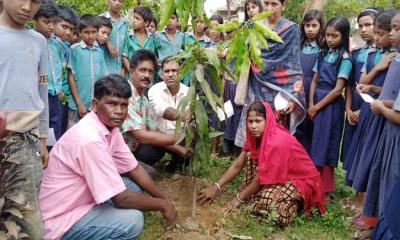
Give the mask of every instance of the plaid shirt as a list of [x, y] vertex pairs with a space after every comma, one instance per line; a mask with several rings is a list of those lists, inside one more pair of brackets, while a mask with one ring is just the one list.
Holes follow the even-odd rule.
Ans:
[[128, 114], [122, 126], [122, 131], [124, 138], [128, 145], [131, 151], [135, 151], [138, 147], [140, 143], [137, 140], [133, 135], [132, 131], [138, 130], [145, 129], [149, 131], [153, 131], [157, 129], [155, 119], [155, 115], [147, 97], [143, 95], [139, 95], [133, 85], [129, 81], [132, 91], [132, 97], [129, 99]]

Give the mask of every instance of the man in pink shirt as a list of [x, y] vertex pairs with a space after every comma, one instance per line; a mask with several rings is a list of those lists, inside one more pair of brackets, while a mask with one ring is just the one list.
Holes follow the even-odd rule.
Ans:
[[[44, 172], [39, 197], [44, 223], [44, 239], [97, 239], [134, 239], [139, 235], [143, 227], [143, 213], [139, 210], [160, 210], [168, 225], [173, 223], [176, 218], [176, 211], [170, 200], [163, 194], [149, 175], [136, 160], [125, 143], [119, 129], [126, 117], [128, 109], [128, 100], [131, 96], [131, 89], [127, 81], [118, 75], [109, 75], [97, 81], [94, 87], [94, 97], [92, 101], [92, 111], [77, 124], [66, 132], [52, 149], [48, 167]], [[152, 197], [143, 195], [141, 189], [149, 193]]]

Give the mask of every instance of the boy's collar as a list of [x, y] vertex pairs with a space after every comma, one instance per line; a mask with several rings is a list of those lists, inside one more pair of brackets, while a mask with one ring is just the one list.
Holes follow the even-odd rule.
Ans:
[[[134, 36], [135, 34], [135, 30], [134, 29], [130, 29], [129, 34], [129, 36]], [[151, 33], [149, 31], [145, 30], [146, 31], [146, 35], [149, 36], [151, 36]]]
[[[82, 48], [88, 48], [87, 44], [82, 40], [81, 41], [79, 44], [81, 47]], [[93, 44], [93, 46], [94, 48], [99, 46], [98, 42], [96, 40]]]

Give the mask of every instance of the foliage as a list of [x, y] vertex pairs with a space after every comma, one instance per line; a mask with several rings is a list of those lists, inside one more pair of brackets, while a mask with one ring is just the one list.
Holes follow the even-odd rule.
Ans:
[[227, 42], [228, 51], [227, 53], [226, 62], [231, 63], [234, 59], [235, 65], [235, 74], [236, 76], [240, 75], [240, 78], [245, 77], [248, 73], [250, 69], [250, 63], [252, 62], [256, 64], [258, 68], [262, 70], [264, 67], [261, 55], [261, 48], [269, 49], [266, 39], [270, 39], [276, 42], [282, 42], [282, 40], [277, 33], [273, 31], [263, 24], [261, 21], [265, 19], [273, 13], [269, 11], [265, 11], [258, 14], [244, 23], [240, 23], [237, 19], [233, 19], [223, 24], [217, 26], [216, 30], [220, 32], [234, 32], [232, 39]]
[[[58, 4], [70, 7], [76, 11], [78, 15], [83, 16], [81, 15], [88, 14], [99, 15], [107, 11], [108, 7], [107, 0], [92, 1], [84, 0], [56, 0], [57, 4]], [[152, 11], [153, 15], [159, 18], [160, 1], [150, 0], [125, 0], [124, 6], [122, 10], [123, 15], [127, 14], [131, 10], [140, 3], [141, 6], [149, 7]]]
[[23, 214], [20, 210], [30, 210], [30, 206], [24, 194], [18, 190], [19, 186], [26, 181], [22, 173], [17, 169], [19, 162], [10, 160], [9, 155], [9, 150], [12, 144], [8, 144], [4, 141], [0, 141], [0, 239], [9, 239], [29, 238], [28, 234], [23, 232], [19, 221], [24, 219]]

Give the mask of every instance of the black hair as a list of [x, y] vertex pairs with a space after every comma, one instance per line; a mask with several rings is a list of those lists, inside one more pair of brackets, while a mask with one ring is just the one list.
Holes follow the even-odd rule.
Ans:
[[132, 69], [136, 69], [136, 68], [141, 62], [145, 61], [149, 61], [153, 62], [155, 69], [157, 66], [157, 62], [156, 55], [151, 51], [147, 49], [140, 49], [134, 53], [130, 60], [130, 68]]
[[369, 7], [360, 12], [357, 18], [357, 23], [360, 19], [361, 18], [366, 16], [370, 16], [373, 19], [375, 19], [377, 16], [379, 14], [384, 10], [380, 8], [370, 7]]
[[113, 28], [112, 23], [110, 19], [111, 18], [108, 18], [103, 16], [99, 16], [97, 17], [99, 29], [101, 27], [106, 27], [111, 29], [112, 30]]
[[320, 26], [320, 30], [316, 37], [316, 41], [319, 46], [321, 46], [324, 37], [325, 21], [322, 11], [321, 11], [313, 9], [306, 12], [301, 23], [300, 32], [301, 30], [301, 47], [303, 47], [307, 40], [307, 37], [305, 31], [305, 24], [313, 20], [317, 20], [319, 22]]
[[78, 24], [78, 31], [81, 32], [82, 32], [83, 29], [87, 27], [93, 27], [97, 29], [99, 28], [98, 21], [96, 16], [87, 14], [82, 16], [81, 17]]
[[378, 28], [383, 29], [389, 32], [391, 31], [391, 21], [393, 17], [397, 14], [397, 10], [395, 9], [388, 9], [384, 11], [383, 11], [376, 17], [374, 22], [374, 26]]
[[217, 21], [219, 25], [220, 24], [223, 24], [224, 22], [223, 18], [219, 15], [212, 15], [209, 20], [212, 21]]
[[172, 61], [173, 62], [175, 62], [179, 64], [180, 66], [181, 62], [173, 58], [175, 57], [171, 56], [168, 56], [164, 58], [161, 63], [161, 69], [163, 69], [165, 65], [166, 64]]
[[37, 20], [37, 19], [41, 17], [48, 18], [54, 17], [59, 15], [59, 11], [56, 5], [53, 0], [42, 0], [41, 3], [41, 5], [39, 9], [35, 15], [33, 19]]
[[263, 6], [261, 1], [259, 0], [246, 0], [244, 8], [245, 14], [245, 21], [249, 20], [250, 18], [247, 13], [247, 6], [251, 3], [256, 5], [260, 8], [259, 9], [260, 14], [263, 10]]
[[[349, 51], [350, 47], [350, 24], [348, 20], [346, 18], [342, 17], [332, 17], [328, 22], [326, 26], [326, 30], [328, 27], [332, 27], [337, 31], [341, 33], [341, 42], [339, 46], [337, 48], [339, 51], [339, 56], [336, 61], [335, 64], [337, 66], [340, 64], [343, 58], [344, 53]], [[329, 49], [326, 39], [325, 40], [323, 44], [322, 49], [320, 56], [320, 59], [324, 57], [328, 53]]]
[[75, 26], [78, 24], [78, 17], [74, 10], [70, 8], [65, 6], [59, 5], [58, 7], [59, 11], [59, 15], [58, 15], [60, 19], [69, 23]]
[[264, 118], [265, 120], [266, 116], [266, 109], [264, 105], [261, 101], [255, 101], [250, 105], [248, 110], [247, 113], [247, 118], [249, 114], [249, 113], [253, 111], [256, 112], [256, 115]]
[[154, 23], [156, 27], [157, 30], [158, 26], [158, 21], [156, 17], [154, 16], [152, 16], [149, 21], [149, 25], [150, 23]]
[[149, 7], [138, 6], [134, 8], [134, 13], [136, 13], [140, 15], [144, 20], [145, 22], [147, 22], [145, 21], [150, 22], [151, 18], [153, 17], [152, 12]]
[[97, 81], [96, 82], [94, 86], [94, 96], [97, 100], [101, 100], [101, 98], [107, 95], [112, 96], [123, 98], [129, 98], [133, 95], [132, 94], [131, 88], [127, 80], [121, 76], [117, 74], [110, 74], [112, 75], [108, 75], [101, 78]]

